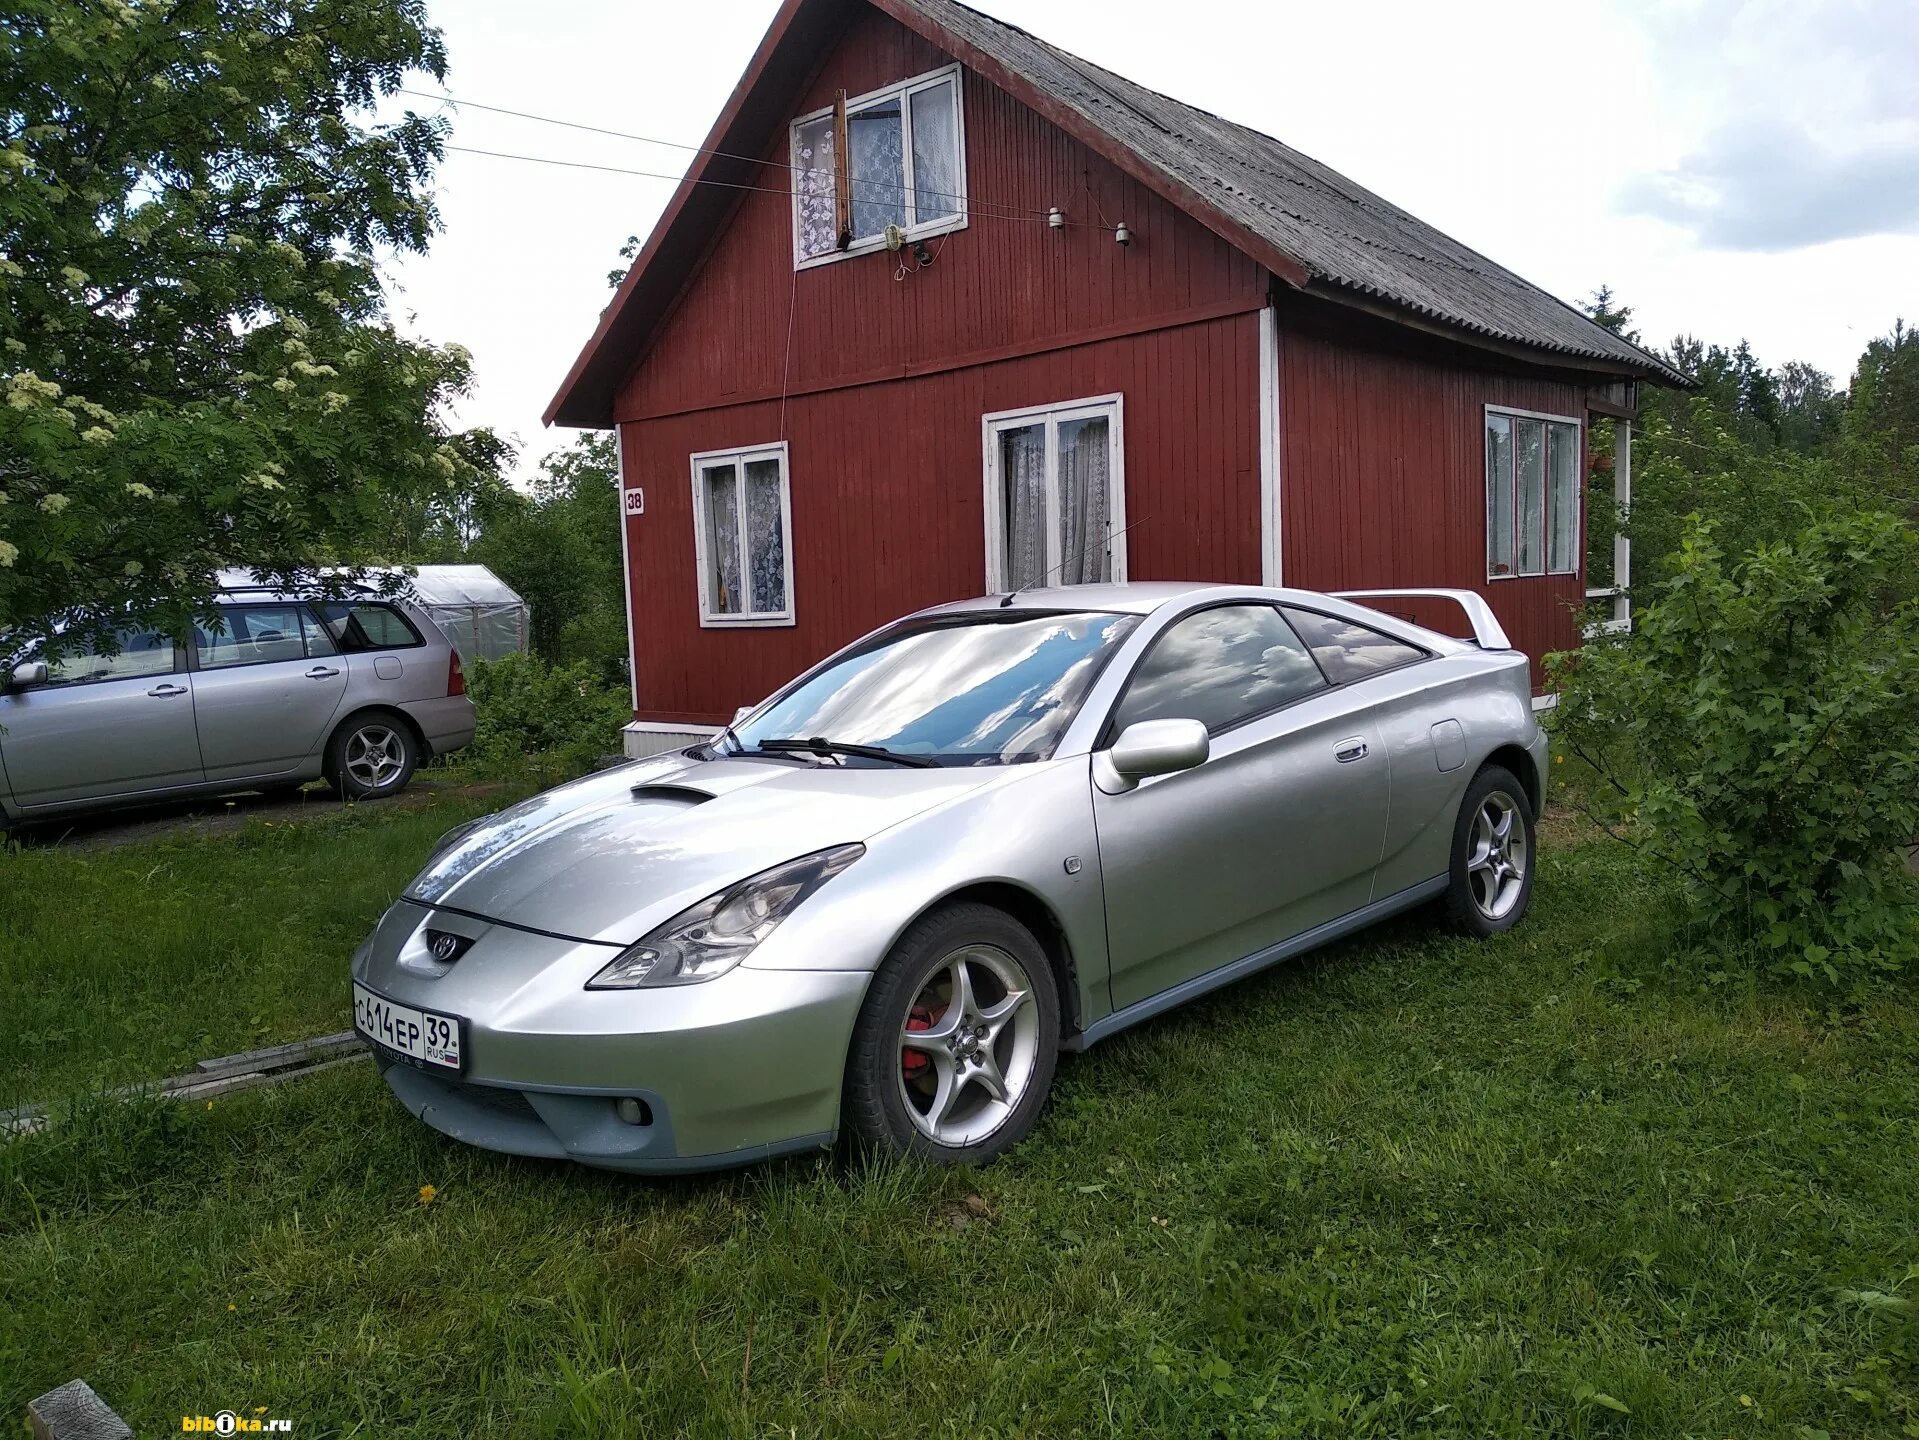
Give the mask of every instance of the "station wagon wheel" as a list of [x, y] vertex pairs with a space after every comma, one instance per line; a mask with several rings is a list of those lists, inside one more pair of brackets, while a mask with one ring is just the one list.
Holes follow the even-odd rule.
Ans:
[[1456, 823], [1446, 902], [1456, 924], [1467, 932], [1484, 938], [1517, 924], [1529, 904], [1533, 880], [1533, 819], [1523, 786], [1505, 768], [1489, 764], [1476, 775], [1464, 794]]
[[1008, 914], [987, 905], [966, 903], [935, 912], [909, 928], [877, 972], [855, 1028], [845, 1087], [845, 1127], [851, 1137], [875, 1147], [912, 1153], [941, 1162], [985, 1162], [997, 1157], [1027, 1134], [1045, 1100], [1057, 1057], [1060, 1007], [1051, 968], [1031, 934]]
[[418, 745], [408, 727], [394, 716], [378, 712], [355, 717], [337, 731], [328, 747], [327, 774], [341, 793], [353, 799], [390, 794], [406, 786], [418, 764]]

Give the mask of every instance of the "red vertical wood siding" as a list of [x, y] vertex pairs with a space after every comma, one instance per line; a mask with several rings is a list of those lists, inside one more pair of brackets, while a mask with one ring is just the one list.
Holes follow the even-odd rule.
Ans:
[[[884, 252], [855, 256], [796, 272], [792, 266], [791, 199], [786, 193], [746, 192], [616, 401], [616, 419], [625, 420], [771, 396], [1025, 346], [1054, 345], [1104, 329], [1264, 298], [1265, 274], [1258, 265], [977, 75], [965, 71], [962, 80], [970, 216], [967, 228], [929, 240], [935, 263], [897, 279], [899, 259]], [[853, 96], [950, 64], [950, 58], [876, 10], [863, 8], [792, 112], [797, 115], [829, 104], [841, 87]], [[756, 183], [781, 192], [790, 184], [785, 130], [768, 147]], [[1125, 220], [1135, 239], [1121, 248], [1109, 230], [1091, 227], [1102, 215], [1109, 224]], [[1055, 205], [1074, 223], [1056, 232], [1043, 217]]]
[[[879, 252], [794, 271], [789, 195], [746, 191], [616, 399], [630, 485], [646, 488], [646, 514], [627, 519], [639, 718], [660, 721], [721, 719], [866, 630], [918, 607], [981, 592], [985, 585], [982, 417], [988, 413], [1115, 393], [1122, 395], [1129, 575], [1135, 578], [1259, 579], [1258, 318], [1267, 276], [1255, 262], [970, 71], [962, 79], [970, 217], [966, 228], [932, 240], [934, 264], [898, 277], [899, 258]], [[783, 439], [789, 443], [796, 621], [794, 627], [701, 628], [698, 616], [689, 455]], [[862, 8], [790, 113], [799, 114], [949, 64], [951, 58], [877, 11]], [[1050, 230], [1043, 213], [1054, 205], [1075, 222], [1124, 220], [1135, 237], [1128, 248], [1090, 224]], [[758, 183], [786, 190], [787, 135], [770, 142]]]
[[[1586, 420], [1584, 389], [1576, 384], [1497, 373], [1372, 347], [1282, 322], [1279, 366], [1283, 573], [1286, 584], [1321, 590], [1400, 586], [1468, 588], [1485, 595], [1515, 645], [1533, 655], [1535, 684], [1541, 683], [1540, 656], [1579, 644], [1577, 613], [1583, 602], [1584, 574], [1486, 579], [1484, 407], [1492, 404]], [[1421, 612], [1415, 616], [1457, 631], [1457, 616]]]
[[646, 487], [645, 515], [627, 518], [640, 719], [716, 721], [766, 694], [807, 665], [879, 624], [926, 605], [983, 592], [985, 583], [982, 417], [992, 412], [1113, 393], [1122, 394], [1129, 575], [1136, 579], [1192, 578], [1258, 583], [1260, 570], [1257, 357], [1258, 312], [1246, 313], [913, 378], [793, 397], [784, 406], [791, 479], [796, 624], [788, 628], [702, 628], [699, 623], [690, 455], [705, 450], [762, 443], [778, 438], [782, 407], [777, 399], [626, 422], [621, 426], [628, 484]]
[[[967, 228], [932, 240], [934, 263], [908, 272], [883, 251], [794, 271], [786, 130], [769, 141], [755, 191], [744, 191], [616, 396], [628, 485], [646, 489], [645, 513], [627, 524], [639, 719], [716, 722], [866, 630], [921, 606], [981, 592], [985, 586], [982, 415], [1115, 393], [1122, 395], [1129, 577], [1257, 582], [1260, 577], [1259, 318], [1270, 279], [1253, 261], [970, 71], [962, 79], [970, 217]], [[1487, 403], [1584, 418], [1585, 389], [1456, 347], [1406, 339], [1402, 328], [1289, 297], [1281, 302], [1278, 413], [1283, 565], [1287, 584], [1323, 589], [1400, 585], [1466, 586], [1487, 595], [1516, 644], [1535, 656], [1576, 644], [1583, 575], [1486, 581], [1482, 413]], [[784, 440], [789, 443], [795, 626], [703, 629], [699, 625], [689, 455]], [[949, 64], [949, 57], [877, 11], [860, 7], [790, 110], [795, 115]], [[1128, 248], [1088, 221], [1123, 221], [1136, 237]], [[1042, 218], [1053, 205], [1075, 224], [1056, 232]]]

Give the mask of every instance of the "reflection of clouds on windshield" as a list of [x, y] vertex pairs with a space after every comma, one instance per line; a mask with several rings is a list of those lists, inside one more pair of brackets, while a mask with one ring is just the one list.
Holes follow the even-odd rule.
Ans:
[[1136, 624], [1130, 617], [1085, 614], [938, 626], [913, 633], [831, 668], [739, 732], [748, 747], [765, 738], [822, 736], [916, 753], [1008, 758], [1044, 752], [1071, 719], [1104, 654]]
[[1119, 709], [1120, 724], [1163, 718], [1197, 718], [1216, 731], [1241, 719], [1273, 709], [1322, 687], [1324, 682], [1311, 656], [1276, 611], [1267, 606], [1234, 605], [1210, 609], [1176, 623], [1163, 634], [1136, 675]]

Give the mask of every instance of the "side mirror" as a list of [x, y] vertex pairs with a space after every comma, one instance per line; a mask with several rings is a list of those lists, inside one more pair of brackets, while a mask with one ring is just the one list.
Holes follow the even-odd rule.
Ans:
[[1135, 789], [1141, 780], [1194, 768], [1209, 759], [1210, 741], [1205, 725], [1194, 719], [1165, 719], [1137, 722], [1127, 727], [1109, 750], [1094, 757], [1094, 781], [1104, 793], [1118, 795]]
[[10, 680], [10, 689], [47, 683], [49, 676], [48, 665], [43, 661], [21, 663], [13, 668]]
[[747, 705], [741, 705], [733, 714], [731, 723], [736, 726], [751, 713], [754, 707]]

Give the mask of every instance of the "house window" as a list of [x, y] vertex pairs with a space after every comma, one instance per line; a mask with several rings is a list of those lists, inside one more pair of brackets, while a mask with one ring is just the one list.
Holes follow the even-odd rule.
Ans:
[[963, 123], [959, 66], [954, 65], [848, 101], [845, 108], [846, 208], [841, 212], [836, 112], [830, 108], [801, 117], [791, 125], [795, 265], [805, 266], [883, 247], [888, 226], [896, 226], [910, 239], [961, 228], [966, 222]]
[[691, 457], [696, 550], [701, 622], [705, 626], [761, 626], [794, 624], [791, 560], [791, 509], [787, 451], [784, 443], [745, 450], [701, 453]]
[[984, 416], [984, 439], [987, 589], [993, 592], [1057, 585], [1118, 581], [1126, 579], [1122, 418], [1121, 398], [1117, 395]]
[[1487, 574], [1490, 579], [1577, 573], [1579, 561], [1581, 430], [1574, 419], [1486, 407], [1485, 426]]

